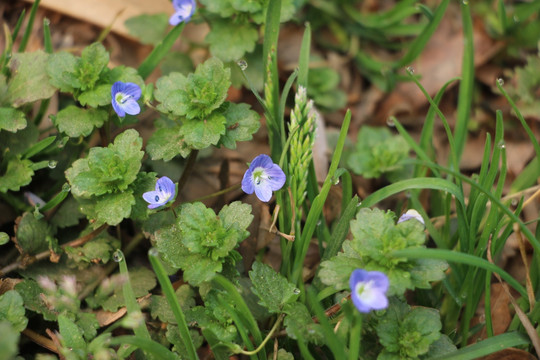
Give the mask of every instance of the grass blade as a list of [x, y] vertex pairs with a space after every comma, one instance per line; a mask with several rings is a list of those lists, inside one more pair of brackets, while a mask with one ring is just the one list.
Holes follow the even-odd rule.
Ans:
[[154, 49], [138, 68], [138, 72], [141, 77], [145, 79], [150, 75], [160, 62], [170, 50], [175, 42], [182, 32], [185, 25], [183, 21], [182, 23], [174, 27], [166, 36], [160, 43], [158, 43]]

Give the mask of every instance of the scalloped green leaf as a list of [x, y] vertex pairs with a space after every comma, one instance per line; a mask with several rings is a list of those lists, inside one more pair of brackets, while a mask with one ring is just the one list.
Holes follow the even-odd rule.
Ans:
[[22, 105], [49, 98], [55, 93], [56, 89], [50, 84], [48, 75], [46, 70], [49, 54], [40, 50], [29, 53], [15, 53], [8, 64], [12, 75], [8, 84], [8, 101], [16, 108]]
[[40, 252], [48, 249], [48, 245], [47, 236], [51, 236], [51, 232], [47, 222], [43, 219], [36, 219], [33, 213], [26, 212], [19, 218], [18, 218], [16, 230], [16, 241], [19, 248], [26, 254], [34, 255]]
[[26, 118], [23, 112], [12, 108], [0, 108], [0, 130], [8, 131], [13, 133], [25, 128], [27, 124]]
[[211, 145], [215, 145], [220, 141], [221, 136], [225, 134], [226, 130], [225, 126], [226, 122], [226, 118], [222, 115], [218, 113], [213, 113], [203, 120], [196, 119], [186, 120], [180, 130], [180, 134], [187, 145], [194, 149], [203, 149], [208, 147]]
[[69, 106], [59, 111], [56, 116], [51, 116], [54, 125], [61, 131], [70, 137], [89, 136], [95, 128], [100, 128], [107, 119], [108, 116], [106, 111], [97, 109], [88, 109], [80, 108], [74, 105], [69, 105]]
[[32, 167], [33, 163], [29, 160], [25, 159], [20, 159], [18, 156], [9, 160], [6, 171], [0, 178], [0, 192], [15, 191], [19, 191], [21, 186], [28, 185], [31, 181], [34, 174]]
[[256, 261], [253, 265], [249, 275], [253, 285], [252, 290], [260, 299], [259, 304], [267, 308], [270, 313], [280, 313], [282, 310], [284, 305], [296, 301], [300, 293], [298, 289], [284, 277], [269, 266], [258, 261]]
[[6, 320], [10, 322], [13, 327], [13, 329], [19, 332], [25, 329], [27, 325], [28, 321], [25, 315], [25, 309], [23, 303], [23, 299], [17, 291], [13, 290], [9, 290], [0, 296], [0, 321]]
[[146, 147], [146, 151], [150, 156], [152, 160], [164, 159], [164, 161], [168, 161], [178, 155], [185, 157], [189, 154], [191, 150], [184, 141], [180, 125], [169, 128], [161, 128], [156, 130], [149, 139]]
[[50, 78], [50, 83], [61, 91], [64, 92], [72, 92], [76, 89], [80, 88], [81, 84], [76, 75], [76, 71], [77, 65], [80, 60], [81, 59], [67, 52], [58, 52], [60, 53], [51, 54], [47, 63], [47, 72]]
[[96, 42], [84, 48], [81, 54], [81, 58], [76, 67], [76, 75], [80, 83], [80, 89], [83, 91], [94, 88], [95, 85], [99, 79], [102, 72], [106, 67], [109, 61], [109, 55], [104, 46], [100, 43]]
[[260, 126], [260, 117], [257, 112], [251, 110], [249, 105], [244, 103], [238, 104], [230, 103], [223, 115], [226, 117], [226, 132], [220, 139], [218, 143], [230, 149], [236, 149], [236, 142], [241, 141], [247, 141], [253, 138], [253, 134], [257, 132]]
[[204, 40], [210, 45], [211, 54], [226, 62], [240, 60], [246, 52], [248, 53], [253, 51], [259, 38], [259, 34], [257, 29], [254, 24], [249, 23], [241, 24], [223, 20], [217, 20], [211, 24], [211, 30]]

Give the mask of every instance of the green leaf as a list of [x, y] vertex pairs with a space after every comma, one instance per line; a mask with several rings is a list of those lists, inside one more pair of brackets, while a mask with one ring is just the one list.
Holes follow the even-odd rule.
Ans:
[[120, 191], [125, 191], [132, 182], [135, 181], [141, 165], [141, 161], [144, 154], [141, 150], [142, 146], [142, 140], [139, 136], [136, 130], [128, 129], [116, 137], [115, 141], [106, 148], [95, 147], [91, 148], [87, 158], [76, 160], [66, 172], [66, 177], [71, 186], [72, 193], [76, 196], [81, 197], [88, 198], [93, 195], [100, 195]]
[[156, 174], [152, 173], [140, 172], [137, 177], [136, 181], [134, 182], [130, 188], [133, 189], [133, 194], [135, 201], [135, 203], [131, 209], [130, 218], [134, 220], [144, 220], [148, 218], [148, 203], [143, 199], [142, 195], [146, 192], [155, 190], [156, 178]]
[[252, 135], [260, 128], [260, 117], [255, 111], [251, 110], [249, 105], [244, 103], [240, 104], [229, 103], [224, 115], [226, 119], [226, 133], [220, 138], [219, 143], [224, 146], [230, 149], [236, 149], [236, 142], [241, 141], [247, 141], [252, 139]]
[[24, 301], [24, 304], [26, 308], [37, 313], [42, 314], [44, 319], [50, 321], [56, 321], [58, 315], [47, 307], [40, 295], [43, 291], [36, 281], [32, 280], [24, 280], [19, 283], [15, 285], [15, 290], [20, 294]]
[[163, 39], [168, 23], [168, 16], [162, 12], [157, 14], [144, 14], [127, 19], [124, 23], [130, 34], [131, 35], [139, 39], [142, 44], [156, 44]]
[[0, 349], [2, 349], [2, 356], [5, 356], [6, 359], [14, 359], [18, 352], [18, 347], [20, 334], [13, 326], [9, 321], [0, 321], [0, 334], [3, 334], [0, 338]]
[[287, 333], [291, 338], [296, 340], [300, 338], [306, 341], [317, 344], [324, 344], [324, 334], [321, 328], [321, 325], [314, 322], [312, 317], [305, 305], [299, 302], [294, 302], [296, 303], [288, 304], [284, 307], [284, 311], [287, 315], [285, 318], [284, 323]]
[[442, 327], [438, 311], [434, 309], [421, 307], [416, 307], [411, 310], [407, 304], [401, 303], [396, 301], [392, 301], [390, 306], [376, 327], [377, 334], [380, 342], [384, 347], [383, 356], [392, 354], [395, 356], [399, 355], [403, 359], [415, 359], [419, 356], [428, 352], [430, 345], [440, 338], [440, 331]]
[[192, 148], [197, 149], [203, 149], [208, 147], [211, 145], [215, 145], [219, 142], [221, 135], [225, 135], [225, 129], [226, 119], [223, 115], [216, 113], [212, 113], [205, 120], [194, 119], [190, 120], [186, 120], [180, 130], [180, 134], [183, 138], [186, 144]]
[[[156, 281], [154, 273], [149, 269], [142, 267], [130, 268], [129, 276], [135, 297], [141, 297], [147, 295], [149, 291], [156, 286]], [[117, 287], [112, 295], [101, 304], [104, 310], [115, 312], [119, 308], [125, 305], [124, 297], [122, 287]]]
[[95, 84], [99, 79], [101, 73], [106, 67], [109, 61], [109, 54], [101, 43], [94, 43], [86, 47], [85, 47], [81, 54], [81, 58], [76, 67], [76, 75], [80, 83], [80, 89], [83, 91], [94, 88]]
[[10, 190], [13, 191], [19, 191], [21, 186], [27, 185], [31, 182], [34, 172], [32, 169], [32, 162], [26, 159], [22, 161], [18, 156], [9, 160], [6, 171], [0, 178], [0, 192], [4, 193]]
[[50, 229], [47, 222], [43, 219], [36, 219], [33, 213], [25, 212], [18, 220], [16, 230], [16, 243], [21, 251], [26, 254], [34, 255], [42, 251], [47, 250], [48, 246], [47, 237], [51, 235]]
[[187, 117], [189, 119], [197, 118], [203, 120], [213, 111], [221, 106], [227, 96], [227, 92], [230, 85], [230, 70], [224, 67], [223, 63], [217, 58], [210, 58], [202, 64], [197, 67], [195, 73], [189, 74], [187, 78], [179, 73], [173, 73], [158, 80], [156, 84], [155, 98], [162, 103], [156, 108], [163, 112], [169, 112], [174, 115]]
[[84, 312], [78, 312], [76, 316], [76, 324], [82, 332], [84, 338], [88, 341], [92, 340], [97, 334], [97, 330], [100, 326], [96, 316], [94, 313]]
[[81, 330], [68, 316], [64, 315], [58, 315], [58, 325], [61, 338], [62, 345], [66, 348], [77, 353], [81, 353], [82, 350], [85, 355], [86, 344]]
[[79, 95], [78, 100], [82, 106], [89, 106], [95, 108], [99, 106], [105, 106], [111, 103], [111, 84], [100, 84], [91, 89], [86, 91]]
[[74, 92], [74, 89], [80, 88], [81, 84], [76, 75], [76, 71], [77, 65], [80, 60], [78, 57], [66, 52], [61, 52], [50, 55], [47, 64], [47, 72], [50, 78], [50, 83], [61, 91], [64, 92]]
[[23, 305], [23, 299], [17, 291], [13, 290], [10, 290], [0, 296], [0, 322], [4, 320], [9, 321], [13, 327], [14, 330], [20, 332], [26, 328], [28, 320], [25, 316], [25, 309]]
[[210, 50], [212, 54], [224, 61], [235, 61], [241, 59], [246, 52], [252, 52], [255, 48], [256, 42], [258, 41], [259, 35], [256, 27], [249, 23], [242, 24], [219, 20], [212, 23], [211, 30], [204, 40], [210, 45]]
[[5, 130], [11, 132], [16, 132], [19, 130], [24, 129], [27, 125], [26, 119], [24, 113], [15, 109], [11, 108], [0, 108], [0, 130]]
[[9, 242], [10, 238], [8, 234], [4, 232], [0, 232], [0, 245], [3, 245]]
[[9, 66], [12, 76], [8, 84], [8, 101], [16, 108], [24, 104], [31, 103], [38, 100], [50, 98], [56, 90], [49, 82], [49, 78], [46, 71], [47, 62], [49, 55], [40, 50], [32, 53], [15, 53], [10, 61]]
[[[162, 296], [154, 295], [151, 300], [150, 310], [153, 318], [159, 318], [163, 322], [171, 324], [177, 324], [176, 320], [171, 308], [167, 301], [166, 297]], [[193, 289], [189, 285], [185, 284], [176, 289], [175, 293], [181, 307], [184, 313], [195, 306], [195, 295]]]
[[135, 199], [131, 191], [126, 190], [126, 191], [108, 194], [91, 198], [93, 199], [80, 199], [79, 202], [81, 211], [90, 219], [92, 220], [92, 226], [95, 228], [105, 223], [114, 226], [118, 225], [122, 220], [130, 217], [132, 206], [136, 204]]
[[[167, 327], [166, 338], [173, 346], [172, 350], [181, 356], [179, 357], [183, 359], [188, 352], [181, 338], [180, 333], [178, 326], [168, 324]], [[194, 330], [190, 330], [189, 334], [196, 350], [203, 344], [204, 338], [200, 335], [198, 331]]]
[[218, 15], [224, 18], [228, 18], [236, 12], [232, 6], [230, 0], [215, 1], [213, 0], [200, 0], [200, 3], [204, 5], [206, 10], [213, 13]]
[[[203, 282], [211, 280], [215, 273], [220, 271], [234, 248], [250, 234], [246, 229], [252, 219], [250, 212], [250, 206], [238, 202], [234, 202], [223, 208], [218, 216], [203, 204], [199, 202], [191, 204], [183, 204], [175, 224], [164, 228], [156, 233], [156, 243], [159, 250], [170, 265], [184, 270], [184, 279], [194, 285], [198, 285]], [[235, 212], [242, 215], [239, 217]]]
[[80, 263], [84, 267], [89, 264], [96, 264], [100, 263], [104, 264], [108, 263], [111, 259], [113, 252], [121, 246], [120, 241], [114, 237], [107, 234], [100, 234], [98, 237], [80, 247], [74, 248], [67, 246], [65, 249], [68, 258], [78, 264]]
[[272, 313], [279, 313], [285, 304], [294, 302], [298, 297], [300, 292], [293, 284], [289, 283], [285, 277], [275, 271], [269, 266], [257, 261], [253, 264], [252, 270], [248, 273], [253, 284], [252, 290], [260, 299], [259, 305], [260, 304], [268, 309]]
[[72, 105], [71, 105], [59, 111], [56, 116], [51, 117], [54, 124], [62, 132], [71, 137], [76, 138], [80, 136], [89, 136], [95, 128], [100, 128], [107, 119], [107, 112], [102, 110], [94, 109], [85, 109]]
[[352, 240], [346, 240], [343, 244], [343, 252], [321, 264], [321, 271], [319, 275], [323, 283], [335, 287], [338, 291], [348, 288], [348, 280], [352, 271], [357, 268], [363, 268], [369, 271], [377, 270], [385, 273], [390, 281], [389, 295], [402, 295], [406, 289], [423, 288], [429, 287], [429, 282], [444, 278], [444, 272], [448, 266], [446, 262], [437, 260], [425, 261], [409, 260], [392, 256], [391, 253], [396, 250], [421, 248], [426, 240], [423, 225], [417, 221], [406, 221], [396, 225], [394, 221], [394, 214], [390, 212], [384, 212], [378, 209], [372, 209], [363, 208], [358, 213], [355, 219], [351, 221]]
[[32, 123], [34, 122], [29, 122], [25, 128], [14, 133], [4, 131], [0, 131], [0, 143], [4, 149], [10, 149], [4, 155], [6, 159], [10, 159], [16, 155], [21, 155], [22, 158], [29, 158], [24, 154], [33, 146], [37, 143], [40, 133], [39, 129]]
[[80, 212], [78, 203], [76, 201], [73, 197], [68, 197], [68, 199], [63, 202], [58, 211], [56, 211], [51, 219], [51, 223], [55, 226], [60, 228], [64, 228], [76, 225], [80, 222], [79, 221], [84, 215]]
[[399, 170], [401, 169], [400, 161], [408, 157], [409, 149], [408, 145], [401, 135], [392, 135], [389, 129], [383, 127], [375, 128], [376, 127], [363, 126], [358, 134], [355, 152], [348, 157], [347, 164], [354, 172], [367, 178], [378, 178], [382, 173]]
[[179, 154], [185, 157], [189, 154], [191, 150], [184, 141], [181, 131], [181, 126], [177, 125], [172, 127], [160, 128], [155, 131], [147, 142], [146, 150], [152, 160], [162, 159], [167, 162]]

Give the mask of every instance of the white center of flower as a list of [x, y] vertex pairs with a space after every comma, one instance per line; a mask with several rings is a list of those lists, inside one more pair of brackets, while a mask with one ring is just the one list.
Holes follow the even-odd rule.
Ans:
[[378, 293], [373, 287], [374, 283], [372, 280], [364, 282], [360, 282], [356, 285], [355, 290], [356, 293], [361, 300], [365, 302], [368, 302], [376, 297]]
[[127, 95], [120, 92], [116, 94], [115, 97], [116, 102], [120, 104], [123, 104], [131, 98], [133, 97], [131, 95]]
[[255, 185], [261, 185], [259, 184], [263, 181], [269, 180], [272, 178], [266, 172], [264, 168], [260, 167], [258, 167], [253, 170], [253, 181]]

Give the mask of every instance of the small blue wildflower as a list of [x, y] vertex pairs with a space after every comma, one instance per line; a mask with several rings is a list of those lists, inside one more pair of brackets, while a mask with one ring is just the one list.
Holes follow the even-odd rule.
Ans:
[[112, 85], [111, 89], [112, 101], [112, 105], [115, 111], [119, 117], [124, 117], [126, 114], [135, 115], [140, 113], [140, 107], [137, 101], [141, 95], [141, 88], [137, 84], [128, 82], [126, 83], [118, 81]]
[[170, 25], [176, 26], [182, 22], [188, 22], [191, 18], [196, 8], [196, 4], [195, 0], [173, 0], [173, 6], [176, 12], [170, 17], [169, 21]]
[[359, 311], [363, 313], [369, 312], [372, 310], [380, 310], [386, 308], [388, 305], [388, 300], [386, 295], [389, 285], [389, 281], [387, 277], [384, 273], [376, 271], [368, 271], [361, 269], [357, 269], [352, 272], [350, 279], [351, 297], [354, 304]]
[[424, 220], [420, 214], [415, 210], [413, 209], [409, 209], [406, 213], [402, 214], [400, 218], [398, 219], [397, 224], [412, 219], [414, 219], [425, 225]]
[[175, 195], [176, 189], [175, 185], [171, 179], [165, 176], [158, 179], [156, 183], [155, 191], [151, 191], [143, 193], [143, 199], [150, 204], [148, 207], [149, 209], [153, 209], [161, 206], [173, 200]]
[[273, 163], [272, 159], [268, 155], [262, 154], [254, 158], [244, 176], [242, 182], [242, 189], [245, 193], [250, 194], [254, 192], [259, 199], [264, 202], [268, 202], [272, 196], [272, 192], [281, 189], [285, 183], [286, 177], [283, 171], [278, 165]]

